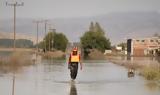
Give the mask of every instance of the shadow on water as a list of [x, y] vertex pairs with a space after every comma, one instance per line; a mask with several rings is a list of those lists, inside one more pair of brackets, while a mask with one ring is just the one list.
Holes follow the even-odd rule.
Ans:
[[75, 83], [71, 83], [70, 90], [70, 94], [68, 95], [79, 95], [77, 93], [77, 89]]
[[[134, 81], [120, 80], [116, 79], [118, 80], [85, 80], [75, 81], [76, 84], [111, 84], [124, 83], [131, 83]], [[54, 81], [55, 83], [62, 84], [66, 84], [71, 83], [72, 85], [72, 82], [68, 81], [64, 81], [66, 80], [62, 81], [58, 80], [59, 81], [55, 80]]]

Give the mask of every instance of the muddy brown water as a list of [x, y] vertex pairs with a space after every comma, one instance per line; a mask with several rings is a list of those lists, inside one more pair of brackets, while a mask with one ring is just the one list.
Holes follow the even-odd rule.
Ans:
[[[36, 63], [36, 65], [34, 65], [27, 67], [23, 68], [23, 72], [20, 72], [16, 74], [15, 88], [15, 95], [160, 95], [160, 86], [156, 84], [152, 83], [149, 82], [144, 79], [136, 74], [135, 77], [128, 78], [127, 73], [127, 69], [123, 68], [125, 67], [118, 66], [109, 62], [97, 62], [93, 63], [86, 62], [88, 63], [83, 63], [83, 71], [79, 70], [79, 72], [77, 78], [74, 83], [72, 82], [69, 75], [69, 71], [67, 68], [67, 64], [64, 62], [56, 62], [56, 63], [51, 60], [41, 60]], [[0, 95], [11, 95], [12, 89], [12, 74], [10, 73], [0, 73]]]

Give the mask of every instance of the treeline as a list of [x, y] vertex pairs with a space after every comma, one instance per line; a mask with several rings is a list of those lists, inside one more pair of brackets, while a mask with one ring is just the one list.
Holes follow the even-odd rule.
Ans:
[[[109, 38], [107, 38], [105, 32], [102, 28], [98, 22], [93, 23], [92, 21], [89, 27], [88, 31], [85, 32], [80, 39], [80, 43], [82, 48], [84, 52], [84, 56], [87, 57], [92, 50], [95, 49], [103, 53], [106, 49], [110, 49], [111, 48], [111, 44]], [[39, 46], [45, 50], [49, 51], [52, 50], [56, 50], [54, 49], [58, 50], [65, 51], [66, 48], [68, 43], [68, 39], [67, 38], [64, 34], [55, 32], [50, 32], [44, 37], [43, 41], [39, 43]]]
[[[32, 48], [33, 46], [33, 42], [31, 40], [23, 39], [17, 39], [16, 42], [16, 47], [19, 48]], [[14, 43], [14, 40], [12, 39], [0, 39], [0, 47], [8, 48], [12, 48]]]

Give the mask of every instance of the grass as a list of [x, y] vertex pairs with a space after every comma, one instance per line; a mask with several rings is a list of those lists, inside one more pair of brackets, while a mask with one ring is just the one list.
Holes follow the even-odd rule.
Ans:
[[43, 58], [46, 59], [59, 60], [65, 60], [65, 53], [61, 51], [57, 51], [53, 52], [47, 52], [43, 54], [42, 55]]
[[0, 61], [0, 69], [3, 73], [4, 71], [7, 72], [17, 72], [21, 70], [23, 66], [27, 66], [32, 64], [31, 57], [31, 55], [29, 53], [25, 52], [15, 52], [13, 53], [9, 56], [5, 57], [7, 58], [2, 58], [4, 59]]
[[147, 80], [153, 80], [160, 81], [160, 63], [158, 64], [159, 63], [154, 63], [154, 62], [150, 64], [147, 64], [141, 60], [140, 61], [136, 60], [138, 61], [132, 60], [134, 61], [127, 60], [123, 60], [123, 59], [112, 56], [107, 56], [107, 60], [115, 64], [126, 67], [127, 68], [133, 68], [138, 71], [141, 76], [142, 76]]
[[160, 80], [160, 71], [158, 67], [155, 67], [151, 66], [149, 67], [145, 67], [140, 71], [140, 75], [144, 76], [145, 79], [150, 80]]

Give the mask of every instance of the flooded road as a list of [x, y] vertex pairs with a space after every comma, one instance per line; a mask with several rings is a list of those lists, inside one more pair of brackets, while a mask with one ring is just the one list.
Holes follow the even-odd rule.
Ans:
[[[79, 70], [79, 72], [77, 78], [75, 82], [71, 82], [69, 74], [70, 74], [66, 64], [63, 62], [54, 62], [50, 60], [42, 60], [40, 63], [27, 67], [24, 68], [23, 72], [19, 73], [16, 74], [15, 89], [15, 95], [160, 95], [160, 86], [155, 86], [154, 84], [150, 84], [141, 77], [137, 75], [134, 76], [136, 77], [128, 78], [127, 74], [127, 70], [123, 67], [107, 62], [89, 63], [84, 63], [83, 66], [84, 67], [82, 71]], [[0, 95], [11, 95], [12, 89], [12, 74], [10, 73], [5, 74], [1, 73], [0, 74]]]

